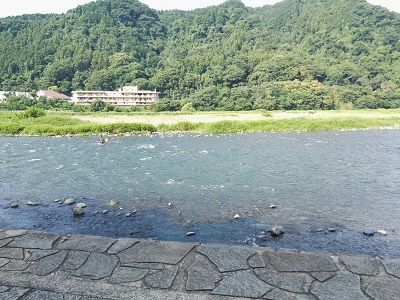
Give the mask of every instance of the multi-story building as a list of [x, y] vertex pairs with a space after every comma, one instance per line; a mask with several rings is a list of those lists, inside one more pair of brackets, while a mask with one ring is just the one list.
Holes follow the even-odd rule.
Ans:
[[128, 107], [129, 106], [149, 106], [155, 104], [159, 99], [159, 92], [153, 91], [139, 90], [137, 86], [126, 86], [116, 91], [76, 91], [72, 92], [72, 102], [77, 105], [89, 105], [96, 101], [102, 101], [111, 105], [116, 106]]

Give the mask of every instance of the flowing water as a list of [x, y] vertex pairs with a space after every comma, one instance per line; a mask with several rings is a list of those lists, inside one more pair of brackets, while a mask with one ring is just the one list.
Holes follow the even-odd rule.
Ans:
[[[102, 146], [96, 137], [70, 138], [0, 137], [0, 228], [21, 228], [68, 233], [96, 234], [118, 237], [132, 237], [234, 244], [247, 244], [314, 251], [400, 256], [400, 131], [394, 130], [315, 133], [268, 133], [201, 136], [186, 134], [143, 136], [112, 138], [108, 144]], [[70, 196], [88, 205], [83, 217], [73, 217], [71, 206], [54, 203], [53, 199], [64, 199]], [[286, 232], [281, 240], [262, 233], [277, 225], [285, 226]], [[368, 237], [361, 232], [366, 229], [385, 229], [389, 235]], [[107, 205], [112, 198], [118, 201], [118, 207], [112, 209]], [[24, 204], [30, 200], [41, 204], [33, 208]], [[19, 209], [9, 208], [14, 201], [20, 201]], [[196, 232], [195, 236], [186, 238], [188, 231]], [[238, 221], [232, 218], [237, 212], [241, 217]], [[269, 209], [271, 203], [277, 205], [277, 209]], [[125, 217], [126, 213], [134, 211], [131, 217]], [[327, 228], [334, 228], [336, 232], [327, 232]], [[102, 214], [102, 210], [109, 210], [108, 214]]]

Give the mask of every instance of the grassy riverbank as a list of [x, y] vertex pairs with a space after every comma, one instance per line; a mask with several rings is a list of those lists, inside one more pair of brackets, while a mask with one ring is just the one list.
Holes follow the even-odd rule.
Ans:
[[312, 112], [302, 111], [286, 112], [278, 111], [271, 114], [259, 111], [249, 112], [213, 112], [191, 113], [186, 114], [180, 113], [84, 113], [58, 112], [49, 112], [40, 117], [22, 117], [22, 113], [10, 112], [0, 112], [0, 135], [43, 135], [47, 136], [64, 135], [90, 135], [102, 133], [118, 134], [152, 132], [173, 132], [186, 131], [204, 133], [258, 132], [305, 131], [320, 131], [343, 130], [391, 127], [400, 127], [400, 110], [360, 110], [358, 111], [322, 111]]

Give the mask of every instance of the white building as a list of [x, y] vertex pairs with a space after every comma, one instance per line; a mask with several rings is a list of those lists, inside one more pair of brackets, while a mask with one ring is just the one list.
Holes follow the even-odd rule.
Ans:
[[72, 103], [79, 105], [89, 105], [96, 101], [102, 101], [111, 105], [116, 106], [128, 107], [131, 106], [149, 106], [155, 104], [159, 99], [159, 92], [153, 91], [139, 90], [137, 86], [126, 86], [116, 91], [76, 91], [72, 92]]
[[31, 93], [27, 92], [18, 92], [4, 91], [0, 91], [0, 102], [4, 102], [8, 97], [13, 95], [19, 97], [25, 97], [31, 99], [33, 99], [34, 98]]

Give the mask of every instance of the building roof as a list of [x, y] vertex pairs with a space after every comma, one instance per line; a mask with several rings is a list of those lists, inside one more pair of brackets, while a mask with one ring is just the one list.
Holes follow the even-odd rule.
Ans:
[[45, 96], [49, 98], [65, 100], [70, 100], [70, 97], [67, 96], [63, 94], [50, 90], [43, 90], [42, 92], [41, 90], [41, 95]]

